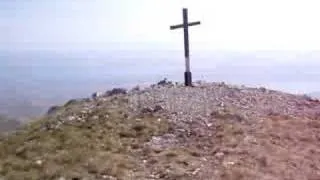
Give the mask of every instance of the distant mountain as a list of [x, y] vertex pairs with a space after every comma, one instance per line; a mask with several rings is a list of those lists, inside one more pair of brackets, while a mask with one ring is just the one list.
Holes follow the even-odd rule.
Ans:
[[44, 112], [46, 108], [47, 110], [47, 106], [40, 107], [42, 106], [40, 104], [36, 104], [30, 100], [26, 98], [19, 96], [15, 96], [11, 94], [7, 94], [7, 96], [0, 96], [0, 115], [4, 115], [4, 116], [19, 120], [25, 120], [33, 117], [38, 116]]
[[21, 126], [23, 124], [20, 121], [10, 118], [4, 115], [0, 115], [0, 133], [11, 131], [15, 130]]
[[320, 91], [316, 91], [318, 92], [312, 92], [308, 94], [310, 96], [314, 98], [320, 98]]

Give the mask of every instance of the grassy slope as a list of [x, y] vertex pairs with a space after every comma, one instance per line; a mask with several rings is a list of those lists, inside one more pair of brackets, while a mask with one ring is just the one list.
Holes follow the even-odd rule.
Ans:
[[[91, 179], [100, 178], [103, 176], [111, 176], [121, 179], [129, 179], [133, 176], [135, 178], [142, 179], [146, 176], [147, 172], [143, 164], [143, 159], [154, 158], [154, 167], [162, 167], [169, 164], [176, 163], [176, 169], [178, 169], [180, 164], [192, 157], [192, 152], [182, 149], [168, 149], [163, 151], [159, 151], [145, 148], [144, 143], [148, 141], [154, 136], [160, 135], [168, 132], [170, 128], [170, 124], [164, 119], [160, 120], [156, 117], [149, 115], [128, 118], [125, 113], [125, 109], [120, 106], [111, 106], [108, 108], [98, 108], [84, 117], [85, 122], [64, 123], [58, 128], [51, 130], [45, 130], [46, 125], [57, 121], [57, 116], [43, 118], [30, 124], [17, 133], [3, 138], [0, 142], [0, 175], [8, 179], [35, 179], [57, 179], [62, 176], [68, 179], [79, 177]], [[72, 105], [69, 105], [62, 110], [69, 111], [72, 109], [76, 112]]]

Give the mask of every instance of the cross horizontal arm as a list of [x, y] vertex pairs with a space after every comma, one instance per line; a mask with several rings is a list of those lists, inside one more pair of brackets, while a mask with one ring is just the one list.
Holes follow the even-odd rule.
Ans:
[[[183, 28], [184, 26], [185, 25], [182, 24], [178, 25], [170, 26], [170, 30], [178, 29], [179, 28]], [[194, 22], [188, 23], [188, 26], [193, 26], [202, 24], [199, 22], [201, 21], [196, 21], [198, 22]]]

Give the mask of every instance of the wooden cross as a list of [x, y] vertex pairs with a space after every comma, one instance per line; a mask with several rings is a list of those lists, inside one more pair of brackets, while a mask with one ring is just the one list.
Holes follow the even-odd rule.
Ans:
[[176, 25], [170, 26], [170, 30], [174, 30], [179, 28], [183, 28], [184, 30], [184, 40], [185, 58], [185, 67], [186, 69], [184, 75], [185, 82], [185, 86], [192, 86], [192, 74], [190, 70], [190, 66], [189, 49], [189, 31], [188, 33], [189, 26], [191, 26], [200, 25], [200, 21], [188, 23], [188, 9], [184, 8], [183, 9], [183, 24]]

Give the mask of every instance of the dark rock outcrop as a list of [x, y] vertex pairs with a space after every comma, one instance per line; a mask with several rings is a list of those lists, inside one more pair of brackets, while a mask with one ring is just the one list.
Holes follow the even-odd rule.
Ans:
[[106, 96], [110, 96], [122, 94], [127, 94], [127, 90], [123, 88], [114, 88], [111, 90], [106, 92], [105, 94]]
[[51, 106], [47, 112], [47, 115], [50, 115], [55, 113], [60, 109], [62, 108], [59, 106], [52, 106], [52, 108]]

